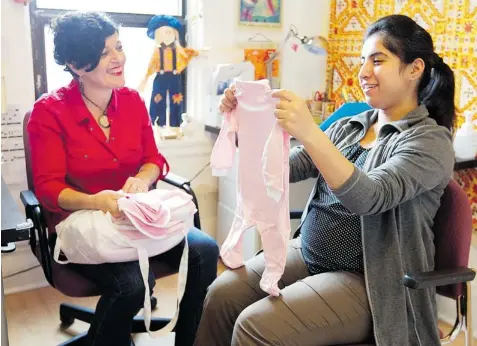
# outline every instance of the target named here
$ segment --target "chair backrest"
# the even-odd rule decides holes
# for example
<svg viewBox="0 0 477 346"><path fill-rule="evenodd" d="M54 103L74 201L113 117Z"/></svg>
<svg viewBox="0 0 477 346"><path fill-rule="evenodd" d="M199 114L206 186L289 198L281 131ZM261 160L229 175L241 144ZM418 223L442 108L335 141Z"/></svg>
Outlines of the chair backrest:
<svg viewBox="0 0 477 346"><path fill-rule="evenodd" d="M434 220L434 225L433 229L435 238L435 270L453 269L468 266L469 257L472 234L472 212L469 200L465 192L455 181L451 180L446 189L441 199L441 204ZM455 299L462 294L463 284L456 284L454 285L438 287L436 293Z"/></svg>
<svg viewBox="0 0 477 346"><path fill-rule="evenodd" d="M336 121L344 117L348 117L356 115L371 109L371 108L367 103L361 102L354 102L350 103L345 103L335 111L321 123L319 127L324 131Z"/></svg>
<svg viewBox="0 0 477 346"><path fill-rule="evenodd" d="M31 160L30 155L31 157L31 148L28 134L27 129L28 122L32 111L28 111L25 115L23 121L23 140L24 146L25 160L27 179L28 189L34 191L32 173Z"/></svg>

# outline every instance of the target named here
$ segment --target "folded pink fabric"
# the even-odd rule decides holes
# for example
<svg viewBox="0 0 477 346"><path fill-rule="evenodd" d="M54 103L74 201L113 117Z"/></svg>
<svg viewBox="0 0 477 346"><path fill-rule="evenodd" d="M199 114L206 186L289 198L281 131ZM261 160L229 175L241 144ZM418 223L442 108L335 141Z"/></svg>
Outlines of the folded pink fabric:
<svg viewBox="0 0 477 346"><path fill-rule="evenodd" d="M119 210L123 212L125 216L112 220L118 230L132 240L148 238L158 239L166 237L172 233L183 231L188 222L197 210L190 195L180 190L169 190L155 189L146 193L128 194L118 200L118 204Z"/></svg>

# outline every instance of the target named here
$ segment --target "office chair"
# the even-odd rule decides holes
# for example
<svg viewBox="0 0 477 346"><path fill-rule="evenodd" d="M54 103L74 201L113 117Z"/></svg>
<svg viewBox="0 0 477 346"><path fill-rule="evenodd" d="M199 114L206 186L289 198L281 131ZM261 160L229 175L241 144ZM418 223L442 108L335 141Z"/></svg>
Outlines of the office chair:
<svg viewBox="0 0 477 346"><path fill-rule="evenodd" d="M40 263L46 278L49 284L67 296L76 297L88 297L102 294L95 283L68 268L68 266L57 263L53 258L53 250L50 245L45 219L45 211L35 197L31 166L30 155L31 148L26 127L31 113L27 112L23 121L23 136L28 187L28 191L22 191L20 196L25 208L27 217L33 221L34 227L30 231L30 246L33 253ZM91 309L72 304L62 303L59 310L60 321L63 328L67 328L77 319L91 324L95 311ZM199 208L196 196L188 181L176 175L169 173L163 181L186 192L191 195L197 209L194 219L194 226L200 230ZM156 279L174 274L178 271L178 268L173 268L161 262L152 260L149 266L155 275ZM133 321L132 328L132 333L141 333L146 332L143 317L136 316ZM157 330L165 326L171 320L166 318L152 318L150 329ZM86 332L74 337L61 345L81 345L86 336ZM157 299L152 296L151 301L152 310L157 306Z"/></svg>
<svg viewBox="0 0 477 346"><path fill-rule="evenodd" d="M453 342L461 331L464 331L466 346L471 346L473 341L471 311L471 282L475 277L475 272L468 265L472 233L472 212L467 195L455 181L450 181L441 199L441 203L434 220L435 267L434 271L419 273L408 273L403 278L403 284L410 289L423 289L436 287L437 294L453 299L456 303L456 320L450 333L444 336L441 332L441 344L447 344ZM290 219L300 219L304 211L290 211ZM374 345L374 341L367 344L352 345L355 346ZM299 231L296 231L294 237L299 236Z"/></svg>

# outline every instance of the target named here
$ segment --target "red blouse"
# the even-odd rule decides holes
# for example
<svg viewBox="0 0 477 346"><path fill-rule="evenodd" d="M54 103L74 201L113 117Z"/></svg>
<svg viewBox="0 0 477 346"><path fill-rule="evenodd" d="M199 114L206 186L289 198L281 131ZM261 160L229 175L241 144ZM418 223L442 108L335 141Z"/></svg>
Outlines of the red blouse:
<svg viewBox="0 0 477 346"><path fill-rule="evenodd" d="M69 85L41 98L35 103L27 128L30 140L32 171L35 193L41 204L49 211L55 214L48 226L53 226L70 214L58 206L58 196L63 189L70 188L83 193L94 194L103 190L120 190L128 178L136 175L143 164L150 163L156 164L161 170L160 179L167 174L169 168L166 160L158 151L154 138L151 122L145 104L137 92L126 87L113 90L111 101L107 110L110 126L110 136L109 141L95 120L88 110L81 96L78 82L74 79Z"/></svg>

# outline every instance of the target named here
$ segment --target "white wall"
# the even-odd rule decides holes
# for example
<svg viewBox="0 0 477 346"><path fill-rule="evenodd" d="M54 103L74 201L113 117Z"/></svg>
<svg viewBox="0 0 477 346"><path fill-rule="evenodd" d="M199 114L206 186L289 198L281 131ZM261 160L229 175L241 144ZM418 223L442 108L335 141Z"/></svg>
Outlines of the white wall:
<svg viewBox="0 0 477 346"><path fill-rule="evenodd" d="M208 52L202 54L202 58L196 58L189 66L189 90L194 89L197 94L194 100L199 103L195 109L200 118L204 119L204 115L199 112L206 112L208 107L207 89L210 85L212 72L216 64L243 62L243 50L249 38L260 32L278 45L282 42L292 24L296 26L300 35L312 36L317 35L328 37L330 10L330 0L301 0L285 1L283 6L283 23L281 28L249 27L238 25L239 8L237 0L203 0L203 6L196 6L195 9L202 14L202 18L192 20L189 30L189 45L194 48L211 48ZM289 46L284 48L281 57L281 87L291 90L303 97L310 97L313 90L325 88L326 57L313 55L301 49L294 53ZM196 33L203 33L203 39L198 39ZM195 74L200 75L199 79L194 79ZM222 124L209 124L219 126Z"/></svg>
<svg viewBox="0 0 477 346"><path fill-rule="evenodd" d="M243 47L238 46L244 43L251 37L260 32L275 42L281 43L292 24L296 26L300 34L309 36L318 35L328 37L328 33L330 13L330 0L296 0L283 2L283 26L279 29L238 26L238 18L239 12L238 1L226 0L222 1L204 0L204 46L211 47L210 63L226 63L232 61L243 61ZM292 90L303 97L309 97L312 89L324 88L326 65L326 57L315 56L302 49L294 53L289 47L283 51L282 60L282 87Z"/></svg>
<svg viewBox="0 0 477 346"><path fill-rule="evenodd" d="M24 111L31 107L34 101L33 74L32 55L30 33L30 23L28 11L28 7L12 1L1 1L1 51L2 65L3 69L2 73L5 77L6 97L7 103L20 106Z"/></svg>
<svg viewBox="0 0 477 346"><path fill-rule="evenodd" d="M3 90L6 102L6 105L1 107L7 109L18 108L20 114L25 114L26 111L31 108L35 100L34 95L33 72L32 55L30 33L30 24L28 8L22 4L11 1L1 1L1 50L2 72L5 90ZM16 185L11 187L17 190L26 187L25 170L12 172L8 171L2 165L2 174L7 184ZM2 148L5 143L2 138Z"/></svg>

